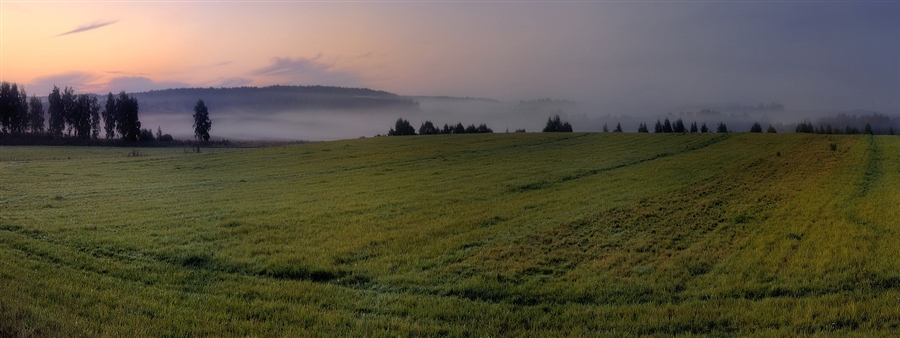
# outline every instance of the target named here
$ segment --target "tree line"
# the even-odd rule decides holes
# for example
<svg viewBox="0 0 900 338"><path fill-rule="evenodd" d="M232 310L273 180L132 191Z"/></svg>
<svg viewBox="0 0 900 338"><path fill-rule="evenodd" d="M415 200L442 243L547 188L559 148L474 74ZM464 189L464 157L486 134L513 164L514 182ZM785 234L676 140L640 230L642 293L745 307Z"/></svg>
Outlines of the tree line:
<svg viewBox="0 0 900 338"><path fill-rule="evenodd" d="M30 101L24 88L20 89L16 83L1 82L0 85L0 127L4 133L12 133L19 134L28 132L37 133L42 133L44 130L44 117L42 103L40 99L32 94Z"/></svg>
<svg viewBox="0 0 900 338"><path fill-rule="evenodd" d="M852 127L848 125L843 128L834 127L829 123L824 126L820 125L817 127L807 120L798 124L795 128L795 132L800 133L831 134L867 134L872 135L879 134L896 135L892 126L885 132L876 132L870 123L867 123L861 132L858 127Z"/></svg>
<svg viewBox="0 0 900 338"><path fill-rule="evenodd" d="M692 122L688 127L682 119L678 119L672 123L667 117L664 121L657 120L657 121L654 127L654 133L707 133L711 131L704 121L699 127L696 121ZM728 133L729 129L725 123L721 122L716 126L716 132L721 133ZM649 129L647 123L641 122L636 130L640 133L649 133ZM621 126L617 126L617 130L621 130Z"/></svg>
<svg viewBox="0 0 900 338"><path fill-rule="evenodd" d="M439 128L430 121L424 121L418 130L418 135L458 134L493 133L493 130L483 123L477 126L473 124L466 127L460 122L452 126L445 123L442 128ZM402 118L399 118L395 123L394 127L390 129L387 135L390 136L417 135L416 129L411 125L409 121Z"/></svg>
<svg viewBox="0 0 900 338"><path fill-rule="evenodd" d="M102 130L105 139L119 138L128 142L157 140L164 142L173 140L171 135L162 133L161 127L157 128L156 138L151 129L143 129L139 117L139 101L123 91L116 95L111 92L107 93L105 104L101 107L97 96L89 94L75 94L74 89L69 87L59 88L55 85L47 97L48 106L46 111L48 116L45 133L45 114L42 100L34 95L28 98L26 91L15 83L1 82L0 87L0 127L3 133L45 135L58 139L67 138L82 140L99 139ZM211 124L208 109L200 99L195 106L194 121L195 137L203 142L208 141Z"/></svg>

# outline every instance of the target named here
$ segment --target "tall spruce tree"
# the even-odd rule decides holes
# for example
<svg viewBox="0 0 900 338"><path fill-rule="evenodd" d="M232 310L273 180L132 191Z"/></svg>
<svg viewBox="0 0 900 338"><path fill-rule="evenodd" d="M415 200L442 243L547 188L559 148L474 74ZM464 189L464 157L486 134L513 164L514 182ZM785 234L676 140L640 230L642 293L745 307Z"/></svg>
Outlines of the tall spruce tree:
<svg viewBox="0 0 900 338"><path fill-rule="evenodd" d="M210 139L211 122L208 110L203 100L201 98L196 104L194 108L194 115L193 113L194 124L193 125L195 133L195 138L201 141L206 142Z"/></svg>

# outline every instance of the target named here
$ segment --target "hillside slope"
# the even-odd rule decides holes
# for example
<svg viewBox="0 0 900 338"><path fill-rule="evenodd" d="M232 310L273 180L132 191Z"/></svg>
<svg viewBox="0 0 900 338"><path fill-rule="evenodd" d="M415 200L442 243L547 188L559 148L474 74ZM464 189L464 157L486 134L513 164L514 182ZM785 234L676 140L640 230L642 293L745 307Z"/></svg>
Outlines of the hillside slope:
<svg viewBox="0 0 900 338"><path fill-rule="evenodd" d="M0 335L83 336L229 336L582 335L760 334L765 336L889 334L900 326L900 137L790 134L722 134L680 135L575 133L460 135L373 138L260 149L209 150L199 154L170 149L141 149L139 156L127 149L3 147L0 159Z"/></svg>

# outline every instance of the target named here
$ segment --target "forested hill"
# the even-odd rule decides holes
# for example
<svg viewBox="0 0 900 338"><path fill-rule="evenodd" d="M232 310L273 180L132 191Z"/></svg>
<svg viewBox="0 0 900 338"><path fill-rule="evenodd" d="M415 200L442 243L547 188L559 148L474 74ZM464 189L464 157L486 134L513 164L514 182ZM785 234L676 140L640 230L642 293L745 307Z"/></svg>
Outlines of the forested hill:
<svg viewBox="0 0 900 338"><path fill-rule="evenodd" d="M162 112L172 112L189 111L200 98L213 107L223 107L255 110L262 112L320 110L418 110L418 103L414 100L392 93L364 88L349 88L325 86L279 86L265 87L211 88L188 88L159 90L132 94L141 104L141 111Z"/></svg>

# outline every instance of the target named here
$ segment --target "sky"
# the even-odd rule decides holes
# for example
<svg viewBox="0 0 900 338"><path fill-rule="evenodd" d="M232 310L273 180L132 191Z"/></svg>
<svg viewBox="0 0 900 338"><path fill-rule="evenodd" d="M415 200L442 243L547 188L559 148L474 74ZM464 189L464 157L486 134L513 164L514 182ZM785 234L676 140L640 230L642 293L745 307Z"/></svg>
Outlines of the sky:
<svg viewBox="0 0 900 338"><path fill-rule="evenodd" d="M132 92L181 87L217 87L285 85L328 85L371 88L406 95L438 95L491 98L512 101L549 97L591 104L599 114L624 114L718 104L752 104L778 102L794 109L835 111L861 109L900 114L900 1L815 1L361 1L339 2L317 1L5 1L0 2L0 80L23 84L30 94L46 95L53 85L74 87L77 92Z"/></svg>

